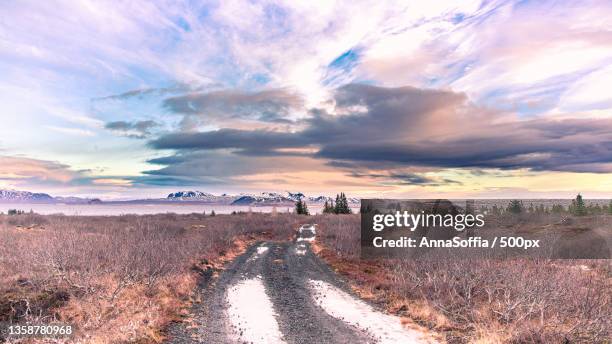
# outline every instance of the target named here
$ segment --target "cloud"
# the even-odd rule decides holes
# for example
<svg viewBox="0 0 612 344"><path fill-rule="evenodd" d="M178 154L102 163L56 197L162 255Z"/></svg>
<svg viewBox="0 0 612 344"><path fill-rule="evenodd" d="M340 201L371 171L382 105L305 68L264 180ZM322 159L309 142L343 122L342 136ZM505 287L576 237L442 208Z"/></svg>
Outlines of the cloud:
<svg viewBox="0 0 612 344"><path fill-rule="evenodd" d="M142 121L129 122L125 121L118 121L110 122L106 123L105 128L114 132L120 133L122 135L134 138L145 138L151 135L153 129L159 126L157 122L150 120L144 120Z"/></svg>
<svg viewBox="0 0 612 344"><path fill-rule="evenodd" d="M503 112L479 107L467 101L465 96L448 91L435 91L410 88L386 88L358 85L351 85L340 90L336 100L342 107L363 106L367 111L344 116L319 115L310 119L310 126L301 134L319 141L321 147L316 156L323 158L356 162L389 162L410 166L453 167L517 169L524 168L536 170L584 172L601 172L612 159L612 124L609 120L584 118L560 119L541 117L526 120Z"/></svg>
<svg viewBox="0 0 612 344"><path fill-rule="evenodd" d="M301 147L307 145L308 141L305 137L288 132L281 132L265 130L249 130L227 129L221 129L213 131L193 133L178 133L168 134L161 137L150 142L151 146L156 149L164 149L211 150L232 148L247 151L258 151L273 150L279 148L284 148Z"/></svg>
<svg viewBox="0 0 612 344"><path fill-rule="evenodd" d="M255 92L249 92L234 90L227 90L208 92L194 93L165 99L164 106L172 112L186 116L183 125L185 129L191 129L197 125L214 123L220 120L235 119L246 119L256 121L276 123L294 123L290 118L291 112L302 108L303 104L301 97L285 89L268 89Z"/></svg>
<svg viewBox="0 0 612 344"><path fill-rule="evenodd" d="M127 100L133 98L141 98L145 96L153 95L158 96L164 96L170 94L191 91L192 87L186 84L177 84L170 87L164 87L154 88L152 87L135 89L117 94L101 97L93 98L92 101L119 100Z"/></svg>
<svg viewBox="0 0 612 344"><path fill-rule="evenodd" d="M431 2L379 1L299 2L239 1L205 2L179 1L171 3L134 0L129 2L5 2L0 4L0 44L1 100L5 114L2 144L11 152L30 152L38 156L68 156L88 167L111 151L122 150L123 139L97 135L106 122L116 134L152 139L151 146L131 145L128 154L114 154L106 174L136 174L143 170L140 158L152 153L149 149L175 150L175 154L214 163L211 157L198 157L194 152L219 152L247 163L266 157L282 174L297 157L303 169L323 164L334 171L373 173L443 169L448 168L610 172L608 122L612 102L607 91L612 84L612 38L608 22L612 9L608 1L573 2L571 6L557 1L439 1ZM73 140L57 143L58 135L46 135L45 128L72 135ZM139 128L143 116L160 124L159 128ZM87 149L86 156L74 156L75 139ZM253 173L267 167L256 164ZM596 112L602 116L600 120L590 117ZM161 128L177 131L161 133ZM222 157L218 165L228 164Z"/></svg>
<svg viewBox="0 0 612 344"><path fill-rule="evenodd" d="M300 156L267 156L236 154L230 150L225 149L205 150L196 150L188 149L172 155L151 159L147 163L164 166L158 169L144 171L143 176L133 179L136 183L147 185L191 185L204 184L234 186L244 184L244 179L261 174L281 175L283 173L297 173L307 171L325 172L330 170L319 161L308 157Z"/></svg>
<svg viewBox="0 0 612 344"><path fill-rule="evenodd" d="M426 175L417 173L397 171L393 171L365 172L365 173L354 171L349 175L359 178L368 178L376 180L380 180L383 185L405 185L428 186L438 186L452 184L461 184L460 182L449 179L430 177Z"/></svg>
<svg viewBox="0 0 612 344"><path fill-rule="evenodd" d="M94 132L90 130L79 128L67 127L63 127L48 125L46 127L54 131L64 134L77 136L90 137L95 136Z"/></svg>
<svg viewBox="0 0 612 344"><path fill-rule="evenodd" d="M390 88L353 84L338 89L334 98L336 114L313 110L303 130L292 132L229 129L187 134L181 133L166 135L150 143L153 148L183 151L209 151L222 149L248 156L251 149L257 155L289 148L315 148L310 156L327 161L329 167L378 170L385 168L391 172L384 177L416 183L427 181L412 175L402 175L393 171L407 167L497 169L527 169L538 171L610 172L612 159L612 124L608 119L586 118L557 119L548 117L522 119L513 114L477 106L469 101L464 94L443 90L429 90L410 87Z"/></svg>
<svg viewBox="0 0 612 344"><path fill-rule="evenodd" d="M4 181L16 186L31 183L37 183L41 184L48 183L59 183L66 184L79 177L79 172L74 171L67 165L58 162L52 161L41 160L23 157L7 156L0 156L0 180Z"/></svg>

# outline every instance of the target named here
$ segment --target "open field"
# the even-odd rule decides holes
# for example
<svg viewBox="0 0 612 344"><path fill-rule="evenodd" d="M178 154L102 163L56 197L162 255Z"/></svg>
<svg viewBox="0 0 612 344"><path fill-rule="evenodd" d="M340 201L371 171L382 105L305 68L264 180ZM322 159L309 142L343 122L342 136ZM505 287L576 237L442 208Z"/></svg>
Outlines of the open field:
<svg viewBox="0 0 612 344"><path fill-rule="evenodd" d="M292 215L249 214L205 216L199 214L185 215L168 214L140 216L93 217L44 216L32 214L10 216L0 216L0 320L19 323L60 321L77 325L77 334L70 342L105 343L131 342L135 343L158 342L163 339L163 330L169 322L179 318L189 304L197 279L198 273L210 268L215 270L245 249L248 243L260 238L271 240L286 240L293 234L299 219Z"/></svg>
<svg viewBox="0 0 612 344"><path fill-rule="evenodd" d="M612 311L612 274L609 260L431 260L394 260L390 259L360 260L360 215L320 215L307 217L290 214L245 214L206 216L200 214L180 215L171 214L138 216L90 217L26 214L0 217L0 320L18 323L59 321L74 324L78 332L69 342L98 343L151 343L163 341L169 324L186 316L194 303L207 303L194 293L200 275L213 272L216 277L226 264L247 250L250 244L260 240L285 242L293 238L299 225L306 222L318 224L314 251L343 276L361 297L405 319L407 324L414 321L439 333L450 343L606 343L612 330L609 315ZM272 248L262 269L286 258ZM279 244L279 252L294 252L287 244ZM267 278L275 282L283 276L272 273Z"/></svg>
<svg viewBox="0 0 612 344"><path fill-rule="evenodd" d="M392 313L407 317L444 334L448 342L455 343L475 342L482 343L609 343L612 326L609 316L612 312L612 276L610 260L546 260L516 259L510 260L476 259L472 260L428 259L397 260L391 259L360 260L360 219L358 215L318 216L315 221L319 224L317 251L335 270L348 278L357 292L363 297L383 305ZM550 223L552 219L548 218L541 221ZM560 218L557 214L545 215Z"/></svg>

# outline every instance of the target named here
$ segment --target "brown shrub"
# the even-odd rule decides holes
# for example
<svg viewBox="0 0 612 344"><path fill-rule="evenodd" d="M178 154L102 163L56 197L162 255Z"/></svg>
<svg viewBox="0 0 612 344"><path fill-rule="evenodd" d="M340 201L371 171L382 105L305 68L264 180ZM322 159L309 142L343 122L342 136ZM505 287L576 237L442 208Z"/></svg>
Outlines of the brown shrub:
<svg viewBox="0 0 612 344"><path fill-rule="evenodd" d="M183 215L169 214L139 216L131 215L110 217L100 216L87 217L55 215L45 216L27 214L15 216L0 216L0 321L21 322L36 322L63 321L72 323L78 327L77 336L88 336L89 342L160 341L162 337L160 330L170 321L180 315L195 287L196 279L193 267L196 263L218 261L236 248L235 240L240 237L254 238L260 235L270 239L286 239L293 235L299 218L289 214L274 216L257 214L205 216L198 214ZM44 227L31 225L44 223Z"/></svg>
<svg viewBox="0 0 612 344"><path fill-rule="evenodd" d="M612 283L609 260L541 260L519 259L510 260L466 259L428 259L406 260L389 259L359 260L360 234L359 215L337 216L317 216L319 243L323 248L320 254L338 270L351 280L361 295L386 305L390 311L404 315L445 333L449 342L564 343L602 343L609 339L612 326L609 316L612 312Z"/></svg>

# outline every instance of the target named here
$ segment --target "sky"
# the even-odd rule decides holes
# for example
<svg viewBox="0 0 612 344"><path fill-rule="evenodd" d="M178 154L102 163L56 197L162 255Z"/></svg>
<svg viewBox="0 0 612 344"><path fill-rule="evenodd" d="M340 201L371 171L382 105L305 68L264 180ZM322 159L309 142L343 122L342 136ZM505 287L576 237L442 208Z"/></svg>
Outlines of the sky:
<svg viewBox="0 0 612 344"><path fill-rule="evenodd" d="M218 194L270 191L331 195L342 191L354 197L572 197L579 192L588 197L611 197L612 193L612 1L124 1L28 1L0 2L0 188L115 199L162 196L171 190L194 189Z"/></svg>

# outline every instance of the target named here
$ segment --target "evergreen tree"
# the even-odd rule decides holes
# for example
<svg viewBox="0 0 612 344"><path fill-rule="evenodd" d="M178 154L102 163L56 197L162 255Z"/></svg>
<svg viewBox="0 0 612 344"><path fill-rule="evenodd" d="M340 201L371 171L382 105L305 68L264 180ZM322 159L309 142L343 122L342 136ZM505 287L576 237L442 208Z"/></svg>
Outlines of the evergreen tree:
<svg viewBox="0 0 612 344"><path fill-rule="evenodd" d="M303 205L301 199L298 199L295 204L295 213L299 215L301 215L303 211Z"/></svg>
<svg viewBox="0 0 612 344"><path fill-rule="evenodd" d="M518 200L511 200L507 208L507 211L510 213L515 214L519 214L523 212L524 211L524 207L522 201Z"/></svg>
<svg viewBox="0 0 612 344"><path fill-rule="evenodd" d="M581 194L578 194L574 200L572 200L572 203L570 207L570 211L573 215L578 216L583 216L587 214L587 209L585 203Z"/></svg>
<svg viewBox="0 0 612 344"><path fill-rule="evenodd" d="M296 202L295 206L295 210L296 214L301 215L309 215L309 212L307 207L306 202L300 199Z"/></svg>
<svg viewBox="0 0 612 344"><path fill-rule="evenodd" d="M345 194L344 193L342 194L344 206L344 213L347 214L351 214L352 212L351 208L349 206L347 198Z"/></svg>
<svg viewBox="0 0 612 344"><path fill-rule="evenodd" d="M333 202L330 202L326 201L324 205L323 212L325 214L331 214L335 213L335 208Z"/></svg>
<svg viewBox="0 0 612 344"><path fill-rule="evenodd" d="M552 207L551 212L554 213L559 214L564 212L565 210L563 206L564 205L557 204L553 204Z"/></svg>
<svg viewBox="0 0 612 344"><path fill-rule="evenodd" d="M348 214L353 213L348 205L348 201L345 194L341 193L336 196L336 203L334 209L334 213L339 214Z"/></svg>
<svg viewBox="0 0 612 344"><path fill-rule="evenodd" d="M335 214L339 214L340 213L341 201L340 194L337 194L336 196L334 208L334 212Z"/></svg>

